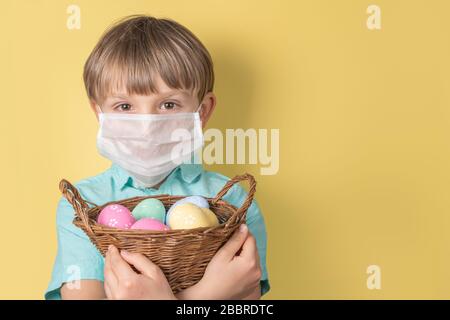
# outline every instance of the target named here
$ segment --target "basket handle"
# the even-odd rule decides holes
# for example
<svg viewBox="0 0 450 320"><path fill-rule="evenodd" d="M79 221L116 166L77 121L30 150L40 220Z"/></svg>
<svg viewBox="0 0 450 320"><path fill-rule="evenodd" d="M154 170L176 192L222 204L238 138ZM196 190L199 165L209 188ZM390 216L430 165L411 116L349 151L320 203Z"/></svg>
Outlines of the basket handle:
<svg viewBox="0 0 450 320"><path fill-rule="evenodd" d="M230 222L231 224L238 217L243 213L245 213L251 204L252 200L253 200L256 189L256 182L253 176L247 173L236 176L228 181L224 186L211 201L212 204L216 204L228 191L233 185L241 181L247 180L250 186L248 192L247 197L241 206L231 217L226 224L226 228Z"/></svg>
<svg viewBox="0 0 450 320"><path fill-rule="evenodd" d="M87 204L88 203L94 204L90 202L83 199L78 191L68 180L62 179L59 184L59 188L63 196L67 199L74 209L76 214L82 221L87 230L92 234L94 234L89 224L89 218L87 212L89 208Z"/></svg>

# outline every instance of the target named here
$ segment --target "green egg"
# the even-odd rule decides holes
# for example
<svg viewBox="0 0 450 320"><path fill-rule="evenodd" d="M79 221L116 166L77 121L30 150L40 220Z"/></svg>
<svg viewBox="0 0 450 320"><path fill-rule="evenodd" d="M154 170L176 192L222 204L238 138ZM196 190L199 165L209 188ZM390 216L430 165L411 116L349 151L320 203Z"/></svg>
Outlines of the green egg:
<svg viewBox="0 0 450 320"><path fill-rule="evenodd" d="M144 218L153 218L158 220L164 223L166 211L164 205L160 200L153 198L149 198L139 202L137 206L132 210L132 214L136 220Z"/></svg>

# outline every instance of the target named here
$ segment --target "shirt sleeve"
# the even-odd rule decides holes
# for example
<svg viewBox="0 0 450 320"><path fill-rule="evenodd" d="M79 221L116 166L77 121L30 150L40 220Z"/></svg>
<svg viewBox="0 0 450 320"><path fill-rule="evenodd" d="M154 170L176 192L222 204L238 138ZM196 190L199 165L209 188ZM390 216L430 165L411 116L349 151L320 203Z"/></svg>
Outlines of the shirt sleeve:
<svg viewBox="0 0 450 320"><path fill-rule="evenodd" d="M45 299L61 299L60 290L61 286L67 282L74 286L77 285L76 280L93 279L103 281L103 273L104 259L98 250L91 242L83 230L74 225L72 222L74 218L74 210L70 203L62 196L58 202L56 219L58 247L50 282L45 293Z"/></svg>
<svg viewBox="0 0 450 320"><path fill-rule="evenodd" d="M270 286L266 262L267 244L267 235L264 218L258 204L254 198L248 210L246 217L246 223L250 231L255 238L259 255L262 274L260 282L261 286L261 297L270 290ZM247 197L247 192L239 185L235 184L222 199L239 208L241 206Z"/></svg>

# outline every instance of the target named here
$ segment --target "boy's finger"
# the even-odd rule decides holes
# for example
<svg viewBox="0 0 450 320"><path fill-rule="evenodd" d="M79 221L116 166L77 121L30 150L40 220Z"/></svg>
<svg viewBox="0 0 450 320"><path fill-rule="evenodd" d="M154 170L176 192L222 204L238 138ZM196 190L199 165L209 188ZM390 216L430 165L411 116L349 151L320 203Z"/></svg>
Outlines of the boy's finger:
<svg viewBox="0 0 450 320"><path fill-rule="evenodd" d="M110 300L112 299L112 295L109 283L110 282L106 281L104 283L104 288L106 296L106 298Z"/></svg>
<svg viewBox="0 0 450 320"><path fill-rule="evenodd" d="M119 253L118 249L114 246L110 245L108 253L110 257L110 264L111 268L120 283L121 280L128 279L129 279L137 274L131 269L131 268L127 262L123 259Z"/></svg>
<svg viewBox="0 0 450 320"><path fill-rule="evenodd" d="M105 284L108 283L110 289L113 288L117 288L118 282L117 278L114 273L111 267L110 255L107 253L105 257L104 272L104 282Z"/></svg>
<svg viewBox="0 0 450 320"><path fill-rule="evenodd" d="M222 247L218 252L217 255L227 260L227 261L231 261L236 254L242 246L248 235L248 228L245 224L241 224L241 226L236 230L232 236Z"/></svg>
<svg viewBox="0 0 450 320"><path fill-rule="evenodd" d="M241 254L240 252L240 257L246 258L253 259L256 257L259 259L256 240L253 235L249 232L248 236L245 241L242 247Z"/></svg>
<svg viewBox="0 0 450 320"><path fill-rule="evenodd" d="M129 252L124 250L123 249L120 253L124 260L135 267L139 271L144 275L151 278L155 278L158 274L162 273L159 267L142 254Z"/></svg>

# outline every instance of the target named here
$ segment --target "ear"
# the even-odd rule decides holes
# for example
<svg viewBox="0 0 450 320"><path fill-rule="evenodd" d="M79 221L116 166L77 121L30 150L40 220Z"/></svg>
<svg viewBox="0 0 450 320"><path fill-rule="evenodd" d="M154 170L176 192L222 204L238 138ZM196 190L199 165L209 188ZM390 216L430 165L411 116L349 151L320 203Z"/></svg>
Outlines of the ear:
<svg viewBox="0 0 450 320"><path fill-rule="evenodd" d="M213 92L208 92L205 96L202 102L202 106L200 112L200 116L202 123L202 128L204 129L214 110L216 105L216 97Z"/></svg>
<svg viewBox="0 0 450 320"><path fill-rule="evenodd" d="M99 120L98 113L98 109L97 104L94 100L90 100L90 102L89 100L90 106L95 115L97 119L97 121Z"/></svg>

